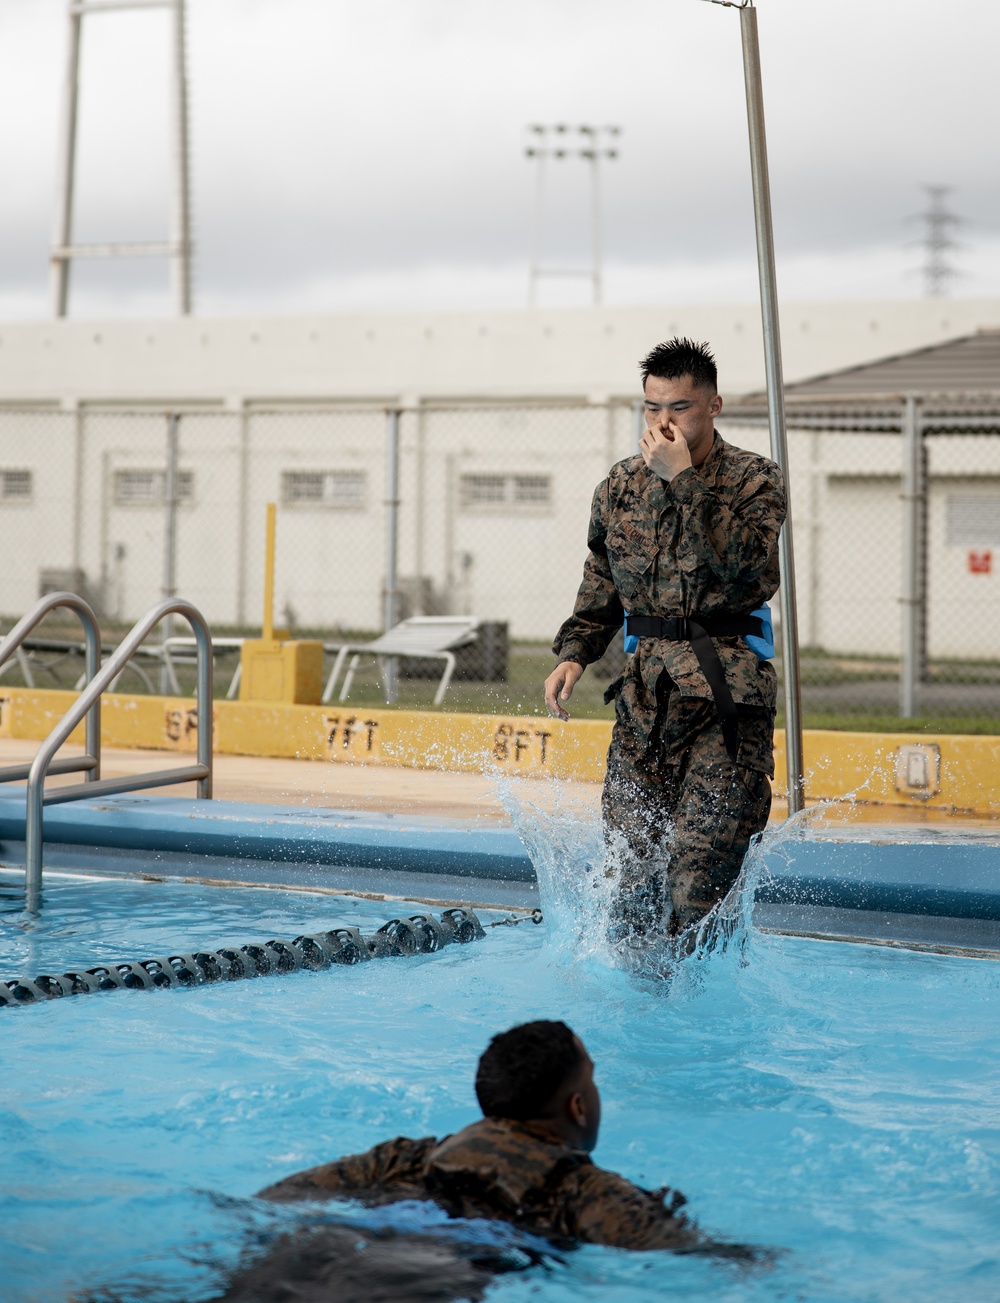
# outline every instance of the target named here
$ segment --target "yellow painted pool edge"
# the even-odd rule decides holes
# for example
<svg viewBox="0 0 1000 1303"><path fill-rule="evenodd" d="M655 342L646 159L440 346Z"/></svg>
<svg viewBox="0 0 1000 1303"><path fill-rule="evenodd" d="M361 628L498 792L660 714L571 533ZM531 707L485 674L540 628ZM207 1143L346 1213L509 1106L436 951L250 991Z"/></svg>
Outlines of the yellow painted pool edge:
<svg viewBox="0 0 1000 1303"><path fill-rule="evenodd" d="M609 721L573 720L563 723L540 716L510 716L285 704L218 700L213 707L216 753L476 772L494 772L601 782L611 729ZM860 803L1000 815L1000 736L849 733L832 730L806 730L804 744L807 795L811 801L851 798ZM169 697L108 694L102 699L102 741L105 746L187 752L195 750L198 724L195 700ZM10 687L0 690L0 737L42 740L76 699L74 692ZM940 749L940 790L924 799L896 789L897 748L916 743ZM783 796L784 736L776 733L776 796ZM83 743L82 726L71 740Z"/></svg>

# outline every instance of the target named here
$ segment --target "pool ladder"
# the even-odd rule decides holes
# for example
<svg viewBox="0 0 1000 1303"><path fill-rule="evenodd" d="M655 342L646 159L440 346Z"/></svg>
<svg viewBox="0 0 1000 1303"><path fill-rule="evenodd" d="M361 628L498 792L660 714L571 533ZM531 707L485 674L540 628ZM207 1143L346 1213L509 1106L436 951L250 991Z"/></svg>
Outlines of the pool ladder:
<svg viewBox="0 0 1000 1303"><path fill-rule="evenodd" d="M0 667L17 652L22 643L46 615L60 607L77 612L85 633L86 683L72 707L44 741L31 763L0 767L0 783L27 779L25 834L25 909L37 914L41 901L44 805L195 780L198 798L212 798L213 722L213 664L211 635L203 616L189 601L171 598L156 604L138 621L102 666L100 633L95 612L80 595L60 591L41 598L0 643ZM101 697L120 675L140 644L167 615L182 614L193 628L197 651L197 763L115 779L100 779L101 734L100 723ZM85 720L85 754L77 758L55 756L77 726ZM49 774L84 772L84 782L45 791L45 779Z"/></svg>

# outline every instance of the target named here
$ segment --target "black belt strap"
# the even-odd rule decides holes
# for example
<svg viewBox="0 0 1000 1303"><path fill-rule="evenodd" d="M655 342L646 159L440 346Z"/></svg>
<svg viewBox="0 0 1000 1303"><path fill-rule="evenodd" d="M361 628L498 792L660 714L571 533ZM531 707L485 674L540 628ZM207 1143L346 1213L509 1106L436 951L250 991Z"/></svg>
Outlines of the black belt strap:
<svg viewBox="0 0 1000 1303"><path fill-rule="evenodd" d="M727 752L735 764L737 759L739 720L737 708L726 680L723 667L711 637L763 636L763 623L759 618L747 615L696 615L689 617L629 616L626 623L629 635L689 642L711 690Z"/></svg>

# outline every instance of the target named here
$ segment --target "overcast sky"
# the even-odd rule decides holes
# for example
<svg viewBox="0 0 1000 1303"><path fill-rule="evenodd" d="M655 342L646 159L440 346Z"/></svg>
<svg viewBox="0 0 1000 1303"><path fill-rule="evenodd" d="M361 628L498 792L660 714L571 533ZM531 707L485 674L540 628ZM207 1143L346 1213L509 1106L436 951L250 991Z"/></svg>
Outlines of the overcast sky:
<svg viewBox="0 0 1000 1303"><path fill-rule="evenodd" d="M526 302L535 166L523 156L527 123L620 124L620 155L604 172L605 300L615 304L753 300L756 280L738 13L696 0L188 0L196 307L199 314L521 306ZM922 183L951 184L950 206L963 217L952 294L1000 295L1000 141L996 63L1000 42L1000 4L990 0L758 0L780 292L785 299L898 298L921 294L921 224L904 220L927 205ZM91 15L84 22L76 239L153 239L165 237L169 210L168 19L164 11ZM66 0L0 0L0 319L45 316L59 113L66 37ZM171 311L165 262L77 264L72 316L162 315ZM551 165L544 250L549 266L579 265L587 250L586 166L571 160ZM552 279L542 286L541 303L587 302L585 283Z"/></svg>

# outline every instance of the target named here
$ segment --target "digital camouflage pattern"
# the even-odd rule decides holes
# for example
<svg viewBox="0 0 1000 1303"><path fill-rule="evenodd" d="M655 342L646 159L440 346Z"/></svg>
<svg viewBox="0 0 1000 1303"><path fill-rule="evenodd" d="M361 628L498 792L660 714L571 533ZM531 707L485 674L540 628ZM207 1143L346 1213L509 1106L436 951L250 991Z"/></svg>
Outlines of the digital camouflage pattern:
<svg viewBox="0 0 1000 1303"><path fill-rule="evenodd" d="M552 648L561 661L573 660L584 666L599 660L622 625L625 612L662 617L746 613L773 597L779 583L777 538L785 517L785 493L780 470L770 459L730 446L719 435L702 466L684 469L669 484L647 468L640 455L618 462L594 493L588 539L589 553L573 614L558 631ZM620 684L612 685L613 693L641 681L645 692L636 697L637 716L655 715L656 684L665 669L679 695L711 698L709 686L688 643L643 639ZM719 638L714 641L734 700L739 704L775 707L774 676L760 673L756 656L740 638Z"/></svg>
<svg viewBox="0 0 1000 1303"><path fill-rule="evenodd" d="M374 1205L408 1199L430 1199L455 1217L503 1220L535 1235L561 1243L582 1242L634 1249L652 1249L748 1256L745 1248L708 1241L679 1211L685 1198L668 1189L649 1192L594 1164L588 1155L534 1131L532 1124L503 1119L483 1119L440 1141L432 1137L416 1140L401 1137L379 1144L369 1151L300 1172L260 1192L261 1197L277 1202L342 1196Z"/></svg>
<svg viewBox="0 0 1000 1303"><path fill-rule="evenodd" d="M737 764L726 755L709 684L689 642L643 637L621 676L609 686L605 700L615 700L616 720L609 752L602 808L609 842L618 848L617 914L622 935L655 932L671 905L675 932L699 920L735 881L752 835L765 827L770 807L776 677L771 663L761 663L741 638L712 638L741 718ZM588 539L589 551L573 614L561 627L552 646L560 661L573 660L585 666L599 659L622 626L624 614L666 617L747 613L771 598L779 585L778 538L787 502L781 472L771 460L729 445L717 434L707 460L665 482L638 455L616 464L594 494Z"/></svg>
<svg viewBox="0 0 1000 1303"><path fill-rule="evenodd" d="M766 826L772 795L766 769L772 761L773 718L770 711L740 706L740 748L735 766L726 751L713 702L671 694L662 724L663 742L648 755L639 746L628 719L614 726L602 799L602 811L615 884L612 904L613 938L623 940L680 932L700 921L728 892L737 878L752 837Z"/></svg>
<svg viewBox="0 0 1000 1303"><path fill-rule="evenodd" d="M532 1265L532 1258L512 1255L501 1246L449 1243L444 1237L398 1232L389 1227L363 1228L356 1224L338 1225L324 1221L266 1241L252 1240L242 1260L223 1283L224 1293L212 1290L211 1303L455 1303L455 1299L476 1303L484 1298L498 1275ZM72 1296L81 1303L108 1303L122 1296L101 1291L97 1296ZM130 1293L130 1297L152 1298L148 1295ZM209 1303L200 1293L198 1303ZM184 1298L195 1303L189 1293Z"/></svg>

